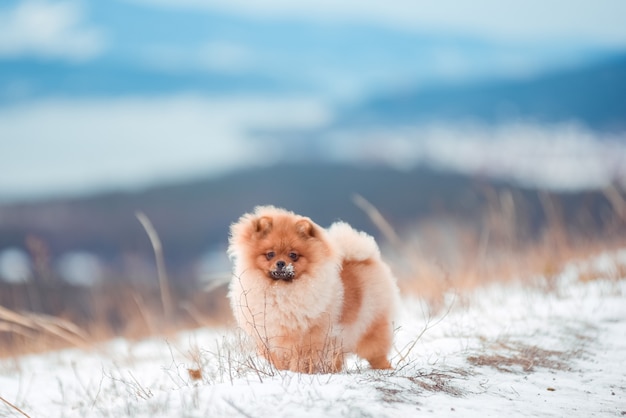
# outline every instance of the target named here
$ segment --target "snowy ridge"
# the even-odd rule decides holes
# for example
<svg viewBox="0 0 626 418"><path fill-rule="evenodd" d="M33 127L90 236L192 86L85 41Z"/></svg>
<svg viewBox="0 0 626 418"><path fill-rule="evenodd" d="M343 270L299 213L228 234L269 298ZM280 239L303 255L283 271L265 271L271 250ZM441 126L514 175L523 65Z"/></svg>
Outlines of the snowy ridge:
<svg viewBox="0 0 626 418"><path fill-rule="evenodd" d="M619 416L626 413L626 380L623 361L626 350L626 251L602 256L585 263L573 264L552 280L538 278L532 285L498 284L461 295L449 295L447 309L432 315L420 300L406 297L397 325L393 371L370 371L363 362L348 361L346 372L334 375L306 375L276 371L247 350L234 331L227 329L204 329L180 334L175 340L156 338L137 343L117 340L90 351L73 349L0 361L0 396L32 417L113 417L296 416L300 417L381 416L415 416L418 412L432 416L568 416ZM0 416L24 416L14 408L0 401ZM587 269L594 269L596 280L579 280Z"/></svg>
<svg viewBox="0 0 626 418"><path fill-rule="evenodd" d="M423 165L472 176L485 176L496 179L511 181L529 187L536 187L554 190L588 190L606 187L616 181L624 183L626 159L626 133L605 133L593 131L582 125L572 122L549 124L519 121L492 125L470 122L445 123L435 122L414 126L331 132L325 140L323 147L334 161L355 163L362 162L383 163L401 170Z"/></svg>

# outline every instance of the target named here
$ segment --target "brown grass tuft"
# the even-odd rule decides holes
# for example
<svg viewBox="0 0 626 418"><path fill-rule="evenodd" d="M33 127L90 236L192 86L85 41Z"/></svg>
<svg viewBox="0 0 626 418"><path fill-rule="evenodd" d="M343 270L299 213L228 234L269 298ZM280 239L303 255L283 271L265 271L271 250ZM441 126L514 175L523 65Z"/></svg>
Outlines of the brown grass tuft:
<svg viewBox="0 0 626 418"><path fill-rule="evenodd" d="M537 196L544 215L536 215L532 223L524 209L527 203L507 190L498 190L485 188L486 206L482 218L473 223L468 219L461 219L457 216L436 215L423 219L415 225L404 227L402 234L397 234L379 211L360 196L356 201L389 242L384 255L398 278L401 291L406 294L414 294L427 301L434 311L444 308L444 296L453 290L462 302L465 291L495 282L522 281L533 285L542 284L547 292L555 290L556 280L569 263L587 260L594 256L626 247L626 219L623 214L623 205L617 203L620 191L611 189L613 213L606 213L598 220L590 221L587 216L565 218L563 204L549 194L542 192ZM581 269L580 280L593 280L602 278L619 279L626 278L626 266L615 261L615 268L608 273L591 268Z"/></svg>
<svg viewBox="0 0 626 418"><path fill-rule="evenodd" d="M555 370L566 371L570 369L567 360L574 356L576 352L570 352L554 350L547 350L533 345L529 345L519 342L514 343L499 343L496 349L500 352L488 354L472 355L467 357L468 362L475 366L486 366L494 368L500 372L517 373L522 372L527 373L532 372L537 368L545 368Z"/></svg>
<svg viewBox="0 0 626 418"><path fill-rule="evenodd" d="M198 368L188 368L187 370L190 378L195 381L198 381L203 379L203 377L202 370Z"/></svg>

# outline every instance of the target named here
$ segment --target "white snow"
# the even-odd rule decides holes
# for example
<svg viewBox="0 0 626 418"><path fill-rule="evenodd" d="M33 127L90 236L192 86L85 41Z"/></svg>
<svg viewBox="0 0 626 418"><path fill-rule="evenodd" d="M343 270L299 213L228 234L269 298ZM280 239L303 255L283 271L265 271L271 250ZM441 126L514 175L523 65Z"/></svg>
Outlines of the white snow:
<svg viewBox="0 0 626 418"><path fill-rule="evenodd" d="M626 414L626 276L626 251L571 265L551 282L538 277L533 283L498 284L476 290L470 294L448 295L444 310L432 314L420 299L406 297L397 324L393 371L372 371L362 362L351 358L344 373L332 375L307 375L276 371L247 349L233 329L204 329L181 333L173 339L158 337L136 343L118 339L93 349L72 349L0 360L0 396L32 417L199 417L246 416L263 417L416 416L420 414L431 416L618 416ZM0 416L24 416L14 408L0 400ZM578 279L580 272L591 267L600 278L586 282ZM202 379L193 381L188 369L201 370Z"/></svg>

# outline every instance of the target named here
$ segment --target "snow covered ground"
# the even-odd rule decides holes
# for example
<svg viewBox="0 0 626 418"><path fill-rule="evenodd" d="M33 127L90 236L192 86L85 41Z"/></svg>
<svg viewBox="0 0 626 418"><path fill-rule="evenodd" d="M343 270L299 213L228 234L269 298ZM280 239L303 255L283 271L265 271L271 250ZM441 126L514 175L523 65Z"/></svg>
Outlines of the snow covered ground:
<svg viewBox="0 0 626 418"><path fill-rule="evenodd" d="M232 329L203 329L179 334L176 338L156 337L136 344L119 339L90 350L72 349L0 361L0 416L21 417L212 417L231 416L254 417L297 417L494 416L626 416L626 250L568 266L557 278L539 278L533 283L496 284L467 294L448 295L446 309L432 314L421 300L406 297L397 325L394 371L370 371L363 362L352 359L343 373L334 375L307 375L275 371L247 349ZM595 280L582 281L592 270Z"/></svg>

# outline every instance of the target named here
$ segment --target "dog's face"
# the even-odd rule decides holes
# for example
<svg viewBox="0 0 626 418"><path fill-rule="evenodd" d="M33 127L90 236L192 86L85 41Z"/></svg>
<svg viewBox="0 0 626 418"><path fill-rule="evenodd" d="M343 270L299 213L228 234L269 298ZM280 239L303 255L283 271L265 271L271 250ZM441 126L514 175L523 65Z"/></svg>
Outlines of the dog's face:
<svg viewBox="0 0 626 418"><path fill-rule="evenodd" d="M239 257L244 257L246 266L259 271L272 282L280 282L289 283L298 279L304 275L315 276L315 268L329 253L326 243L321 237L321 228L315 224L310 219L285 212L270 212L243 218L231 228L231 245Z"/></svg>

